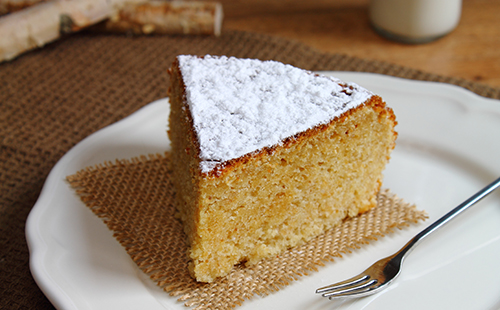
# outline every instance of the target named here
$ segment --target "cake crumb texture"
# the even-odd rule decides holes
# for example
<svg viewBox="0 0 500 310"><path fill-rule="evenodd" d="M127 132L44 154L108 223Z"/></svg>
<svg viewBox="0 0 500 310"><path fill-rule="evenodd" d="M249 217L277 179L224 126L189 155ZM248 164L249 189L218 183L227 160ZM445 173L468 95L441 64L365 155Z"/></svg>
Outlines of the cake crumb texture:
<svg viewBox="0 0 500 310"><path fill-rule="evenodd" d="M169 136L172 144L173 179L176 192L176 205L190 244L191 273L199 282L210 282L229 273L235 265L242 263L251 265L263 259L277 255L287 249L304 243L338 224L347 217L353 217L376 206L375 198L382 184L382 173L394 147L397 134L393 131L396 123L394 114L379 97L361 89L364 94L370 94L366 99L326 121L318 121L316 125L284 138L278 143L266 145L221 163L215 173L205 172L200 164L204 159L201 153L200 141L187 98L190 86L186 86L182 69L176 60L170 71L171 78L170 95L171 107ZM233 72L232 66L227 66L227 71ZM339 85L348 85L338 80Z"/></svg>

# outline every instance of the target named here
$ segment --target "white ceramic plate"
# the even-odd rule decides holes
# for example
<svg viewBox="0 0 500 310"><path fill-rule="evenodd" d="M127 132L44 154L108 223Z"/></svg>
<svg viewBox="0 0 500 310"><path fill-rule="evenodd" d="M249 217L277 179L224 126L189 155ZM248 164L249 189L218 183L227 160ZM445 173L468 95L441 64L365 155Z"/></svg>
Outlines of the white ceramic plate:
<svg viewBox="0 0 500 310"><path fill-rule="evenodd" d="M416 233L500 175L500 101L485 99L458 87L443 84L413 81L366 73L326 72L347 81L353 81L381 95L395 111L398 121L399 140L386 171L384 185L406 200L427 211L430 217L428 221L390 235L323 268L318 272L299 280L282 290L263 298L257 297L245 302L240 309L490 309L500 309L500 192L494 193L421 243L405 261L403 272L396 282L385 291L377 295L357 300L330 301L314 294L316 288L355 275L376 260L393 253ZM86 138L67 153L52 170L37 202L29 216L26 231L30 252L30 266L36 282L54 305L61 309L186 309L183 305L160 290L140 272L103 223L86 208L65 181L65 177L87 166L150 153L161 153L170 147L165 133L169 102L164 99L150 104L129 117Z"/></svg>

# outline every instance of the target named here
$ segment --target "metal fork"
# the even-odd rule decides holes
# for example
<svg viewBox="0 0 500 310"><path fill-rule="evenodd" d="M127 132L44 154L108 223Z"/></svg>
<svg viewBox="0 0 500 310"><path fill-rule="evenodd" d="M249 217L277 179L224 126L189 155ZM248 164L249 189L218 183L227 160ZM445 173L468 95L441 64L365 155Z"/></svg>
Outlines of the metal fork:
<svg viewBox="0 0 500 310"><path fill-rule="evenodd" d="M409 241L406 245L393 255L379 260L359 275L344 281L323 287L316 290L317 293L330 299L337 298L356 298L371 295L381 291L387 287L401 272L403 260L413 247L427 236L476 203L500 186L500 177L493 182L459 205L422 231Z"/></svg>

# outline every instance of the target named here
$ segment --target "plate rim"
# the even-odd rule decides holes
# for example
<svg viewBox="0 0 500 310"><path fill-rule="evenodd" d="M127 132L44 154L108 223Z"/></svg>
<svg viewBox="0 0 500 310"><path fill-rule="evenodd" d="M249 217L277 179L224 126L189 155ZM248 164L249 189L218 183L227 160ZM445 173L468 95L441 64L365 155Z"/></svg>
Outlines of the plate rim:
<svg viewBox="0 0 500 310"><path fill-rule="evenodd" d="M41 215L48 210L47 202L50 202L52 192L55 186L61 182L59 178L71 157L96 137L108 132L110 129L122 126L140 117L149 111L153 106L164 104L167 98L163 98L154 101L146 105L124 118L97 131L86 137L74 145L52 168L45 181L39 196L28 216L26 221L25 234L29 250L29 267L35 281L42 291L53 304L56 308L73 309L77 309L77 305L73 301L45 270L43 262L49 250L48 245L39 232L40 228L39 220ZM388 80L392 83L397 83L421 85L426 90L430 90L434 93L445 87L452 93L457 96L470 98L473 101L478 101L471 104L476 107L477 102L481 102L481 108L488 107L492 104L497 104L491 109L498 109L497 113L500 113L500 100L483 97L471 91L456 85L439 82L415 80L385 75L376 73L344 71L317 71L319 73L337 76L341 76L341 79L346 80L345 77L355 77L348 80L355 80L359 77L367 77L371 79L379 79L381 83Z"/></svg>

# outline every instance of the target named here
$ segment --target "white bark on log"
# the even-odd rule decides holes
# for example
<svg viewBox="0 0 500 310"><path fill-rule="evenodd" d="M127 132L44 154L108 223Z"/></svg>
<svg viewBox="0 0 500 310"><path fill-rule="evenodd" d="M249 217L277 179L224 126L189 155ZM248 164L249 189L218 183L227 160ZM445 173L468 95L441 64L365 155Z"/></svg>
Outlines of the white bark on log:
<svg viewBox="0 0 500 310"><path fill-rule="evenodd" d="M57 39L65 33L73 32L101 21L109 17L113 13L112 6L105 0L57 0L46 2L29 7L20 11L9 14L0 18L0 61L12 59L24 52L44 45Z"/></svg>
<svg viewBox="0 0 500 310"><path fill-rule="evenodd" d="M124 33L143 34L149 34L153 33L162 34L193 34L212 35L219 36L221 32L223 16L222 5L216 2L196 1L136 1L127 1L120 5L114 14L101 25L94 28L104 31Z"/></svg>
<svg viewBox="0 0 500 310"><path fill-rule="evenodd" d="M27 51L40 47L57 39L64 35L104 21L95 28L101 31L142 34L156 33L161 34L199 34L220 36L223 16L221 4L216 2L194 1L123 0L53 0L42 2L12 13L0 17L0 62L10 60ZM26 3L40 0L21 0Z"/></svg>
<svg viewBox="0 0 500 310"><path fill-rule="evenodd" d="M0 16L6 14L21 10L34 5L38 3L48 1L46 0L0 0Z"/></svg>

